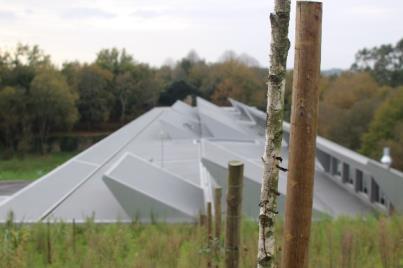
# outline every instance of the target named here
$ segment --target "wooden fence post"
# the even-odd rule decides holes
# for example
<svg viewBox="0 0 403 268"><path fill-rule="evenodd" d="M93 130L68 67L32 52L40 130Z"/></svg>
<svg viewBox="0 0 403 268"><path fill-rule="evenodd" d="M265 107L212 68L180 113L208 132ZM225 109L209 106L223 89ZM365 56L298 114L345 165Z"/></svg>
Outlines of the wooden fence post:
<svg viewBox="0 0 403 268"><path fill-rule="evenodd" d="M212 209L211 202L208 202L207 205L207 225L208 243L208 260L207 265L208 267L212 267Z"/></svg>
<svg viewBox="0 0 403 268"><path fill-rule="evenodd" d="M214 253L216 258L218 258L220 254L220 248L221 228L222 221L221 216L222 210L221 210L222 190L221 186L214 189L214 211L215 217L214 215L215 223L215 228L214 249ZM218 264L215 266L218 267Z"/></svg>
<svg viewBox="0 0 403 268"><path fill-rule="evenodd" d="M199 218L199 222L200 226L203 226L201 227L205 226L206 222L206 215L202 213L200 213Z"/></svg>
<svg viewBox="0 0 403 268"><path fill-rule="evenodd" d="M286 200L282 263L281 268L308 267L308 251L312 212L314 168L316 142L319 82L320 76L321 39L322 3L317 2L297 1L296 36L292 104L291 126L289 148L287 189Z"/></svg>
<svg viewBox="0 0 403 268"><path fill-rule="evenodd" d="M215 238L218 242L220 240L221 234L221 221L222 223L221 216L221 204L222 188L218 187L216 187L214 193L214 199L215 217Z"/></svg>
<svg viewBox="0 0 403 268"><path fill-rule="evenodd" d="M243 173L244 166L243 162L237 161L230 161L228 165L229 174L228 179L227 206L226 226L225 243L225 268L239 268L240 241L241 212L242 204Z"/></svg>
<svg viewBox="0 0 403 268"><path fill-rule="evenodd" d="M50 224L48 220L47 225L47 262L48 264L52 264L52 252L51 241Z"/></svg>
<svg viewBox="0 0 403 268"><path fill-rule="evenodd" d="M76 225L75 220L73 217L72 226L72 242L73 252L75 255L76 251Z"/></svg>

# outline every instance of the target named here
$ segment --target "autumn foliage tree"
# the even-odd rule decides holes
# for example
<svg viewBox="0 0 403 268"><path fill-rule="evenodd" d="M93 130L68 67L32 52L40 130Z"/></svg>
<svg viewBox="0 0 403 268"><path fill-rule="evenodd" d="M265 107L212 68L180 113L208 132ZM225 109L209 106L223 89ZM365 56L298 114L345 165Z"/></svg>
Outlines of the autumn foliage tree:
<svg viewBox="0 0 403 268"><path fill-rule="evenodd" d="M112 48L99 50L93 62L86 63L75 61L65 62L59 70L52 62L51 58L38 47L18 44L14 50L6 51L0 49L0 152L6 155L11 155L17 151L23 153L41 148L45 152L48 141L71 127L75 131L75 135L81 135L80 131L111 131L136 117L156 105L169 105L189 95L200 96L220 105L229 105L227 98L230 97L263 110L265 109L267 69L259 66L257 60L246 54L238 54L232 51L227 51L215 62L208 62L192 50L178 61L168 60L163 66L156 68L136 61L134 57L124 49ZM351 149L358 150L377 160L384 146L390 146L395 168L403 169L400 159L402 128L399 123L391 125L386 128L388 135L379 135L386 131L374 126L387 119L376 119L380 109L385 110L386 102L392 105L392 98L403 84L402 74L403 66L403 40L393 45L387 44L372 48L360 50L350 71L329 75L323 74L320 80L320 95L319 134ZM288 122L291 111L292 70L287 70L284 99L284 119ZM61 119L62 110L69 111L66 118ZM61 107L59 111L53 103Z"/></svg>
<svg viewBox="0 0 403 268"><path fill-rule="evenodd" d="M399 87L390 93L385 102L375 111L374 119L371 123L369 129L365 135L363 135L363 143L361 151L375 159L379 159L382 155L382 148L386 146L390 147L393 161L392 166L397 168L403 171L403 94L403 87Z"/></svg>
<svg viewBox="0 0 403 268"><path fill-rule="evenodd" d="M229 104L228 99L230 97L238 100L242 98L242 87L238 84L236 84L233 80L229 79L226 79L222 81L216 86L214 91L211 97L211 100L216 104L222 106L228 105Z"/></svg>
<svg viewBox="0 0 403 268"><path fill-rule="evenodd" d="M320 102L319 125L319 134L349 148L356 150L360 148L362 133L366 132L371 121L375 110L381 103L387 89L380 87L377 83L368 73L362 72L346 72L327 84L327 88L323 91Z"/></svg>
<svg viewBox="0 0 403 268"><path fill-rule="evenodd" d="M221 105L229 105L228 100L225 98L231 97L240 101L251 105L260 107L264 106L265 92L265 82L253 68L249 67L244 63L237 59L231 59L224 62L212 66L213 72L213 78L215 81L211 98L212 101Z"/></svg>

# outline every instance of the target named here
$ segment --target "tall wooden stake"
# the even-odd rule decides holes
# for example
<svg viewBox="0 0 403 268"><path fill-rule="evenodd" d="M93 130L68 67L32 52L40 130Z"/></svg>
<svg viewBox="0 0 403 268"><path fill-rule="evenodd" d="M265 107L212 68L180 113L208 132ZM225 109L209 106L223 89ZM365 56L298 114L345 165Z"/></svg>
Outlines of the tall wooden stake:
<svg viewBox="0 0 403 268"><path fill-rule="evenodd" d="M211 202L208 202L207 205L207 225L208 243L208 247L209 251L208 256L207 267L212 267L212 209Z"/></svg>
<svg viewBox="0 0 403 268"><path fill-rule="evenodd" d="M47 225L47 262L48 264L52 264L52 254L51 239L50 224L48 220Z"/></svg>
<svg viewBox="0 0 403 268"><path fill-rule="evenodd" d="M226 224L225 245L225 268L239 268L240 238L241 214L242 202L243 174L244 167L243 163L239 161L230 161L228 165L229 174L228 179L227 206Z"/></svg>
<svg viewBox="0 0 403 268"><path fill-rule="evenodd" d="M316 141L318 105L318 93L320 74L321 46L322 3L299 1L297 4L295 57L294 68L291 125L289 148L289 156L285 219L282 264L281 268L302 267L308 267L308 251L310 232L312 213L313 191L314 168Z"/></svg>
<svg viewBox="0 0 403 268"><path fill-rule="evenodd" d="M214 253L216 258L218 258L220 252L220 248L221 228L221 221L222 223L221 214L222 213L221 206L222 192L222 188L218 187L214 189L214 208L215 218L214 216L215 222L215 230L214 249ZM215 266L218 267L218 264Z"/></svg>
<svg viewBox="0 0 403 268"><path fill-rule="evenodd" d="M72 226L72 242L73 252L75 255L76 251L76 225L75 220L73 217Z"/></svg>
<svg viewBox="0 0 403 268"><path fill-rule="evenodd" d="M221 204L222 188L217 187L219 188L215 188L214 195L214 199L215 217L215 238L218 242L220 240L221 234L221 210Z"/></svg>
<svg viewBox="0 0 403 268"><path fill-rule="evenodd" d="M274 235L274 226L277 213L278 182L279 174L279 170L283 170L281 167L281 155L282 129L284 98L286 67L288 52L290 45L288 38L288 30L290 14L290 0L274 0L275 4L275 12L270 14L271 30L270 65L268 78L266 134L265 150L262 158L264 167L260 198L258 254L257 259L258 267L273 267L274 263L275 246Z"/></svg>
<svg viewBox="0 0 403 268"><path fill-rule="evenodd" d="M206 215L202 213L200 213L199 218L199 222L200 226L203 226L201 227L205 226L206 222Z"/></svg>

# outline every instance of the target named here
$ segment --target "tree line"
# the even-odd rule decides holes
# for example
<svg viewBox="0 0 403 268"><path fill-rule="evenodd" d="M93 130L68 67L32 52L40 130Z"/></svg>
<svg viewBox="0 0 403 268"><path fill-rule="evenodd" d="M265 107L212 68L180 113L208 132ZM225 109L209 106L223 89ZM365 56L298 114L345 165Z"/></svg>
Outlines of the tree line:
<svg viewBox="0 0 403 268"><path fill-rule="evenodd" d="M170 105L178 99L183 99L189 95L201 96L219 105L228 105L227 96L264 110L266 103L266 93L267 69L260 67L255 59L245 54L238 55L230 51L225 52L217 62L211 63L199 57L195 51L191 51L183 58L176 62L168 61L160 67L153 67L139 62L124 49L104 49L98 52L93 62L85 63L74 61L63 63L61 67L57 67L48 55L37 46L19 45L11 52L0 51L0 147L3 157L30 152L46 153L53 149L50 143L52 137L59 133L74 133L112 131L157 105ZM331 74L323 73L320 85L320 93L319 134L342 145L376 159L380 158L383 146L389 146L394 160L393 166L403 170L403 39L395 45L386 45L358 51L354 62L349 70ZM286 73L285 120L289 120L292 83L292 70Z"/></svg>
<svg viewBox="0 0 403 268"><path fill-rule="evenodd" d="M124 49L104 49L98 52L95 60L87 64L76 61L66 62L59 68L52 62L50 57L38 47L19 44L13 52L0 52L0 147L7 158L17 152L22 155L28 152L48 153L51 149L49 142L51 137L58 133L73 132L83 132L112 131L150 109L156 105L170 105L178 99L182 99L189 95L199 95L212 100L219 104L227 104L226 97L232 96L248 103L259 105L264 87L264 74L256 71L254 59L246 55L238 56L231 52L224 53L219 63L208 63L192 51L185 57L176 63L168 62L158 69L137 61Z"/></svg>

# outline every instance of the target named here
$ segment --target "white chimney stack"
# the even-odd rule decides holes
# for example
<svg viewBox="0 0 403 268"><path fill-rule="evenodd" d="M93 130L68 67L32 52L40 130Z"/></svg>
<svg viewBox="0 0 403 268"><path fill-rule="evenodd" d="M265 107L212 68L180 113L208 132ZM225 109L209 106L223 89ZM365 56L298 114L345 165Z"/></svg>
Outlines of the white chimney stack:
<svg viewBox="0 0 403 268"><path fill-rule="evenodd" d="M381 163L388 167L390 167L391 163L392 163L392 159L390 155L390 148L388 147L384 147L383 154L383 155L380 161L381 161Z"/></svg>

